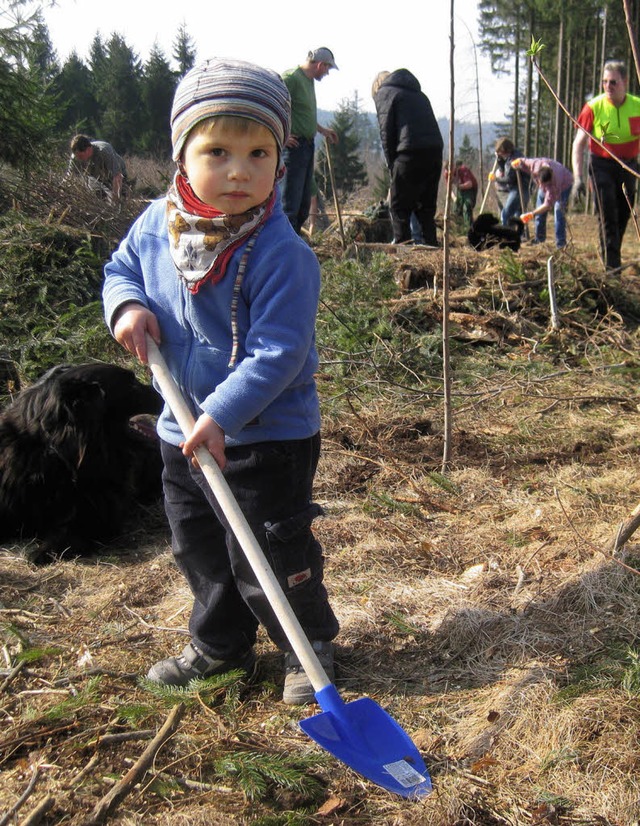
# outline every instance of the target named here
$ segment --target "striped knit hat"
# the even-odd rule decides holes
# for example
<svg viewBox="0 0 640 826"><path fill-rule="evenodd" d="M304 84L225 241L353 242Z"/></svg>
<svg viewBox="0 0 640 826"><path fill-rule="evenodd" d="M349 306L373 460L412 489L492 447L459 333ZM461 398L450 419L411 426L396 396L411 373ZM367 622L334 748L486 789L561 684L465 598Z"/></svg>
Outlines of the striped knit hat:
<svg viewBox="0 0 640 826"><path fill-rule="evenodd" d="M190 130L198 123L208 118L222 115L243 117L260 123L273 133L279 150L285 145L290 133L291 105L288 89L278 74L273 71L239 60L213 58L205 61L191 69L177 85L171 115L171 134L174 160L178 162Z"/></svg>

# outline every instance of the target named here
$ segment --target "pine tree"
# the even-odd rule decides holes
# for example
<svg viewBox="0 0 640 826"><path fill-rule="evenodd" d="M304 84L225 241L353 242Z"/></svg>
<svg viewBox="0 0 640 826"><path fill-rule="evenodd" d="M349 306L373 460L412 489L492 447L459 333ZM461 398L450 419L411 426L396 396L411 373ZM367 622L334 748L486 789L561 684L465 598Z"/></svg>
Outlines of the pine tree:
<svg viewBox="0 0 640 826"><path fill-rule="evenodd" d="M472 145L469 136L465 133L456 154L457 159L463 164L471 169L477 168L479 160L479 154L477 148Z"/></svg>
<svg viewBox="0 0 640 826"><path fill-rule="evenodd" d="M55 50L54 50L48 29L42 19L41 12L37 11L34 17L34 24L30 40L25 49L25 55L26 67L31 75L38 80L44 87L53 82L60 72L60 68Z"/></svg>
<svg viewBox="0 0 640 826"><path fill-rule="evenodd" d="M99 107L93 92L92 73L75 52L72 52L65 62L52 87L59 109L59 131L68 133L70 137L74 134L83 133L90 135L96 134L98 126Z"/></svg>
<svg viewBox="0 0 640 826"><path fill-rule="evenodd" d="M141 89L145 113L145 128L140 141L140 148L146 152L163 156L170 156L171 145L168 124L169 116L176 85L176 78L164 54L157 44L154 45L144 69Z"/></svg>
<svg viewBox="0 0 640 826"><path fill-rule="evenodd" d="M41 20L38 14L21 17L20 9L25 3L13 1L9 10L4 11L0 28L0 133L2 137L0 144L0 159L12 164L25 167L37 160L41 149L43 157L47 151L46 142L53 132L55 125L55 112L53 103L42 77L30 67L28 51L33 41L35 31Z"/></svg>
<svg viewBox="0 0 640 826"><path fill-rule="evenodd" d="M174 42L172 56L178 66L178 73L179 77L183 76L194 66L196 58L197 51L193 40L187 31L184 21L179 29Z"/></svg>
<svg viewBox="0 0 640 826"><path fill-rule="evenodd" d="M339 143L329 148L336 190L343 199L357 188L367 183L367 173L360 156L360 141L355 129L356 113L351 102L342 100L330 126L338 135ZM319 151L316 172L319 187L327 198L333 195L327 156L327 147L325 143Z"/></svg>
<svg viewBox="0 0 640 826"><path fill-rule="evenodd" d="M139 116L142 109L141 82L142 69L138 58L120 34L112 34L107 46L99 77L94 76L97 100L101 107L100 129L98 136L111 143L119 153L130 151L136 148L144 131L144 124Z"/></svg>
<svg viewBox="0 0 640 826"><path fill-rule="evenodd" d="M103 71L104 71L107 59L106 47L102 38L99 33L96 33L91 44L89 56L89 67L95 84Z"/></svg>

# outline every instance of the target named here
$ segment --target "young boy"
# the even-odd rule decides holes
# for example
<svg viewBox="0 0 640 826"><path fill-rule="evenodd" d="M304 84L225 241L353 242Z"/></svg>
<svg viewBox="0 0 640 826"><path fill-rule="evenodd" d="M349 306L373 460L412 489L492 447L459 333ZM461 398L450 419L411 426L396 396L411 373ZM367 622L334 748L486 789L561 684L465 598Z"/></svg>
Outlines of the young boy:
<svg viewBox="0 0 640 826"><path fill-rule="evenodd" d="M135 223L105 269L104 299L106 320L118 342L146 363L145 333L152 335L197 419L193 433L186 439L166 405L158 421L164 465L164 496L176 563L187 579L194 598L189 627L192 639L180 654L155 663L147 678L172 686L239 668L252 673L257 627L261 622L274 643L285 652L284 703L312 703L315 694L197 465L192 460L194 449L203 444L216 459L329 677L333 680L333 644L339 628L323 583L323 552L310 527L322 510L310 500L320 447L320 415L314 375L318 363L314 331L319 289L319 264L309 246L296 235L282 209L277 183L282 174L281 155L290 131L290 99L285 85L276 73L241 61L212 59L193 68L177 86L171 116L173 156L178 168L167 196L152 203Z"/></svg>

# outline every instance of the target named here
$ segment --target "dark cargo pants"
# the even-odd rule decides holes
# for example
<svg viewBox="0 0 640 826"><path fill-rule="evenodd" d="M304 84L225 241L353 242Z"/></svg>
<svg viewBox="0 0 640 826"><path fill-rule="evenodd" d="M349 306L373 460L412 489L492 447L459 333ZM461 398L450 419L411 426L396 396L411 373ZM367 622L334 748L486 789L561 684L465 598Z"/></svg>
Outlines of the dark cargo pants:
<svg viewBox="0 0 640 826"><path fill-rule="evenodd" d="M243 654L255 643L258 623L263 625L273 642L283 651L291 648L241 548L232 533L202 473L184 457L180 449L163 442L165 509L172 532L172 547L176 563L186 578L194 598L189 627L193 640L203 652L215 658L230 659ZM338 634L338 622L329 604L323 581L323 550L310 529L313 519L322 513L321 507L311 501L312 486L319 456L320 436L307 439L271 442L227 448L225 478L267 558L309 640L330 641Z"/></svg>
<svg viewBox="0 0 640 826"><path fill-rule="evenodd" d="M631 212L629 204L634 205L636 188L636 177L612 159L590 155L590 175L594 190L595 207L599 217L600 245L607 269L615 269L621 266L621 246ZM634 158L624 162L631 168L637 171L639 166Z"/></svg>

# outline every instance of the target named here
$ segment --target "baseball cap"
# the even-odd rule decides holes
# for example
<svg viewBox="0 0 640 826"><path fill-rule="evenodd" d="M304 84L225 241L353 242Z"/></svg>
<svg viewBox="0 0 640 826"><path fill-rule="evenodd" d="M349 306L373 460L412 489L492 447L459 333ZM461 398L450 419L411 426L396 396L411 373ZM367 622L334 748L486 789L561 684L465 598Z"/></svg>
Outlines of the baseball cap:
<svg viewBox="0 0 640 826"><path fill-rule="evenodd" d="M331 50L326 47L320 47L309 52L308 56L308 60L312 62L320 62L328 64L331 68L338 69L337 65L336 65L334 56Z"/></svg>

